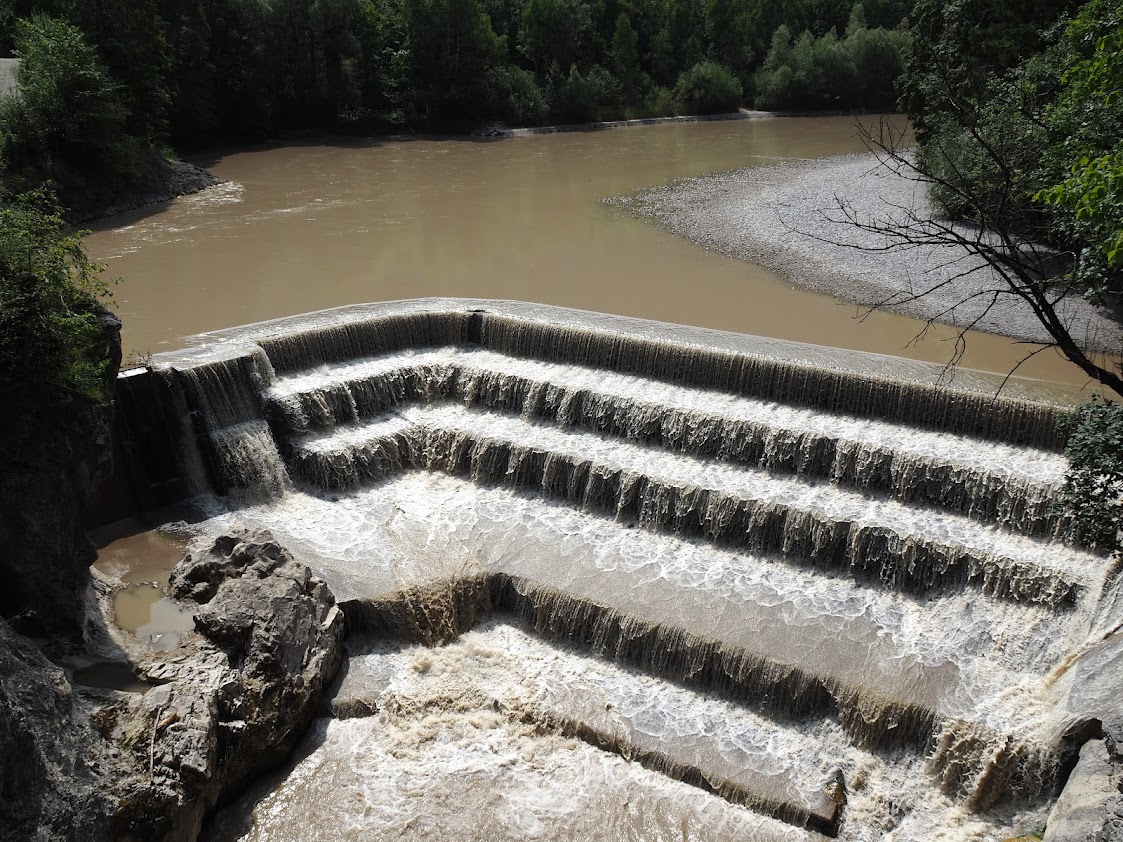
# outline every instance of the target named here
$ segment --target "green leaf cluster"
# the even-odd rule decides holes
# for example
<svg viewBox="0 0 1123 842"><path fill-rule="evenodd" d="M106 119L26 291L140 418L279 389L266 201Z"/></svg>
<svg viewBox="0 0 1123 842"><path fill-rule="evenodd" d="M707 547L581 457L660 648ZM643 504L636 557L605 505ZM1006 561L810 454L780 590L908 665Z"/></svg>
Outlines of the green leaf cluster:
<svg viewBox="0 0 1123 842"><path fill-rule="evenodd" d="M1120 535L1123 528L1123 406L1100 400L1079 407L1065 450L1070 464L1063 491L1065 506L1072 517L1076 533L1090 547L1117 553L1123 546Z"/></svg>
<svg viewBox="0 0 1123 842"><path fill-rule="evenodd" d="M731 71L716 63L707 61L698 64L684 73L679 79L675 89L675 96L687 113L705 114L726 113L737 109L742 96L741 84Z"/></svg>
<svg viewBox="0 0 1123 842"><path fill-rule="evenodd" d="M43 189L21 195L0 207L0 393L7 412L18 416L17 406L65 409L84 401L105 400L110 362L114 354L101 321L102 304L109 300L110 289L101 267L89 261L78 234L69 231L54 196Z"/></svg>
<svg viewBox="0 0 1123 842"><path fill-rule="evenodd" d="M933 194L948 215L992 227L998 223L1026 240L1049 245L1070 257L1071 271L1055 279L1057 285L1074 287L1096 300L1123 292L1123 108L1123 0L1095 0L1082 4L1039 1L1028 6L1026 20L1005 32L1000 25L1008 20L996 0L954 0L950 4L918 0L915 45L903 82L904 100L920 140L923 162L942 182Z"/></svg>
<svg viewBox="0 0 1123 842"><path fill-rule="evenodd" d="M90 173L127 171L137 148L126 126L128 114L120 99L120 89L77 27L63 20L39 15L20 21L15 32L15 52L21 59L18 74L19 94L0 101L0 150L10 188L35 185L45 180L69 181Z"/></svg>
<svg viewBox="0 0 1123 842"><path fill-rule="evenodd" d="M1064 72L1056 103L1047 111L1047 119L1067 134L1060 147L1049 150L1055 171L1070 163L1063 179L1034 193L1034 201L1048 208L1055 226L1080 252L1076 267L1076 281L1094 294L1123 293L1123 2L1090 2L1071 25L1066 40L1082 46L1091 41L1095 46L1090 56L1077 53Z"/></svg>
<svg viewBox="0 0 1123 842"><path fill-rule="evenodd" d="M894 110L897 98L895 85L902 72L911 41L909 33L899 29L867 28L864 6L859 4L853 7L844 35L840 37L833 28L817 37L808 29L795 38L785 25L780 27L774 33L766 59L754 79L757 107L770 110Z"/></svg>

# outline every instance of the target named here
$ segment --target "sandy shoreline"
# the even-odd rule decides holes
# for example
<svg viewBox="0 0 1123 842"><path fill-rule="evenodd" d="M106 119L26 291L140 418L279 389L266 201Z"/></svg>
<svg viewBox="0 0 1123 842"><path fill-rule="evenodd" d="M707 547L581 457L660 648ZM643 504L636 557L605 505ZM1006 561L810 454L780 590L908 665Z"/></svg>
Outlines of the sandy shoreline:
<svg viewBox="0 0 1123 842"><path fill-rule="evenodd" d="M930 211L922 186L890 172L870 153L781 163L730 171L677 182L606 201L649 218L713 251L775 269L795 285L868 307L876 306L916 318L933 320L1030 341L1047 341L1047 336L1026 303L1006 296L983 315L984 301L970 296L993 285L993 275L985 269L955 280L950 280L972 266L957 248L924 246L890 253L863 251L837 243L876 247L885 242L839 221L838 199L846 200L861 217L885 216L894 207ZM1072 298L1061 304L1071 332L1087 349L1106 350L1123 345L1122 327L1084 300ZM946 280L945 287L923 298L884 304L893 295L928 289Z"/></svg>

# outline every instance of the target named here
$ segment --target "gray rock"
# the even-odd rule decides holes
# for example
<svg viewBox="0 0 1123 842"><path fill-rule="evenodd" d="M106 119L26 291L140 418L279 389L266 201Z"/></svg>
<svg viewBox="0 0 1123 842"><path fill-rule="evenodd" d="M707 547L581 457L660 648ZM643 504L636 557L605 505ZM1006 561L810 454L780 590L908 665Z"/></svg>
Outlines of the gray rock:
<svg viewBox="0 0 1123 842"><path fill-rule="evenodd" d="M207 810L286 757L303 734L316 711L325 685L336 675L342 654L343 616L327 586L264 532L239 532L193 549L173 572L173 593L199 605L196 628L176 651L151 653L137 668L155 687L144 695L103 690L77 690L33 644L0 622L0 840L74 840L83 842L196 839Z"/></svg>
<svg viewBox="0 0 1123 842"><path fill-rule="evenodd" d="M173 597L200 605L194 619L197 631L172 658L143 666L147 679L168 683L145 695L136 719L146 727L133 733L133 750L148 750L151 778L144 793L136 793L122 831L159 824L161 839L195 839L207 810L286 757L311 722L324 688L338 670L342 654L343 617L329 589L265 531L238 531L192 549L172 572L169 589ZM145 797L158 789L158 798Z"/></svg>
<svg viewBox="0 0 1123 842"><path fill-rule="evenodd" d="M1113 769L1104 740L1090 740L1082 747L1078 762L1049 816L1043 842L1085 842L1094 838L1104 825L1108 806L1119 794Z"/></svg>
<svg viewBox="0 0 1123 842"><path fill-rule="evenodd" d="M71 186L59 196L67 209L67 218L72 222L86 222L169 201L174 198L195 193L224 182L205 170L188 162L166 159L154 149L148 149L140 155L136 174L124 179L117 177L103 177L91 179L78 186Z"/></svg>
<svg viewBox="0 0 1123 842"><path fill-rule="evenodd" d="M18 75L19 59L9 58L0 58L0 99L12 96L16 93L18 86Z"/></svg>
<svg viewBox="0 0 1123 842"><path fill-rule="evenodd" d="M114 801L105 791L103 775L114 767L111 746L102 738L62 672L33 645L0 620L0 840L13 840L97 839L108 838L103 831L114 811Z"/></svg>

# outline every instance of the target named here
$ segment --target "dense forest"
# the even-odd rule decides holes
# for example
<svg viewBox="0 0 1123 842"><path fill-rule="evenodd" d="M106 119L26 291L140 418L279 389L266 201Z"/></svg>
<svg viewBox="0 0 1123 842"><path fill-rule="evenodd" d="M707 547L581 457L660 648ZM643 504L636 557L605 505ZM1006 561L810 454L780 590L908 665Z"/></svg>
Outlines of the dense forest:
<svg viewBox="0 0 1123 842"><path fill-rule="evenodd" d="M46 160L63 169L85 162L98 170L127 167L137 147L169 145L178 150L255 140L290 131L468 130L489 122L525 125L729 111L746 104L778 109L893 110L897 98L893 87L909 44L907 0L529 0L7 0L0 8L0 54L22 57L20 104L9 103L0 118L0 135L10 170L40 176Z"/></svg>

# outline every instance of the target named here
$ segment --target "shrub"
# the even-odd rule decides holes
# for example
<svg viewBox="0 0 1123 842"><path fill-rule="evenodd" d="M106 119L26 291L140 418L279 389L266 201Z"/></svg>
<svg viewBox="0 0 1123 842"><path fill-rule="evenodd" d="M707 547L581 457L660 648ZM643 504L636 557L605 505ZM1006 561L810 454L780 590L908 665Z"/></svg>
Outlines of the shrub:
<svg viewBox="0 0 1123 842"><path fill-rule="evenodd" d="M500 119L521 125L540 125L545 121L548 111L548 103L534 73L513 65L489 70L486 86L494 115Z"/></svg>
<svg viewBox="0 0 1123 842"><path fill-rule="evenodd" d="M556 119L563 123L584 123L602 120L617 106L620 98L619 84L613 75L599 65L594 65L584 75L573 65L566 80L555 88L553 99L553 110Z"/></svg>
<svg viewBox="0 0 1123 842"><path fill-rule="evenodd" d="M136 147L126 129L126 112L120 101L118 89L97 57L97 53L72 23L44 16L36 16L20 22L16 34L16 50L21 59L18 75L18 96L5 99L0 107L0 136L7 167L31 183L47 178L65 179L69 172L128 172L135 161Z"/></svg>
<svg viewBox="0 0 1123 842"><path fill-rule="evenodd" d="M697 114L711 114L735 111L739 107L742 93L742 85L729 70L718 64L710 61L698 63L679 77L675 90L675 97L682 105L686 113Z"/></svg>
<svg viewBox="0 0 1123 842"><path fill-rule="evenodd" d="M102 277L102 268L88 260L78 234L69 232L53 194L40 189L20 196L0 210L0 397L8 409L28 401L38 406L66 406L77 400L99 400L105 398L110 352L100 320L100 302L108 298L109 287Z"/></svg>
<svg viewBox="0 0 1123 842"><path fill-rule="evenodd" d="M646 108L651 117L659 117L676 116L682 108L675 99L673 92L665 87L658 87L647 101Z"/></svg>
<svg viewBox="0 0 1123 842"><path fill-rule="evenodd" d="M1077 534L1092 547L1112 551L1120 550L1120 530L1123 525L1123 406L1097 400L1078 408L1066 448L1070 466L1065 480L1064 501L1073 518Z"/></svg>

